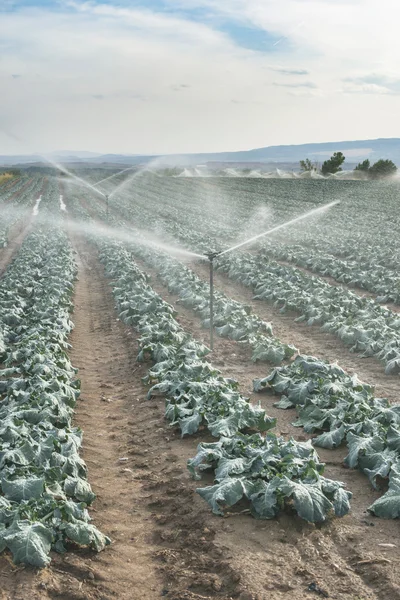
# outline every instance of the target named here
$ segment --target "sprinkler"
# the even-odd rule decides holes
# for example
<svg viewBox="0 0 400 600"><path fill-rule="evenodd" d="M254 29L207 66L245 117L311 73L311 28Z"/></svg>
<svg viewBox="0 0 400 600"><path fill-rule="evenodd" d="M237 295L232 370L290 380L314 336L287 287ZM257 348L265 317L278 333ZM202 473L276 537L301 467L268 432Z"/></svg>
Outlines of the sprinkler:
<svg viewBox="0 0 400 600"><path fill-rule="evenodd" d="M274 227L247 240L222 251L216 252L209 251L205 253L210 263L210 347L213 351L213 337L214 315L214 285L213 281L214 267L213 261L218 257L231 252L235 250L251 244L257 240L263 237L285 228L291 225L299 222L309 217L323 212L340 203L340 199L319 207Z"/></svg>
<svg viewBox="0 0 400 600"><path fill-rule="evenodd" d="M109 195L107 194L105 195L106 205L106 215L107 223L109 220Z"/></svg>
<svg viewBox="0 0 400 600"><path fill-rule="evenodd" d="M213 352L214 340L213 330L214 326L214 284L213 280L214 270L214 259L219 256L220 252L213 252L209 252L204 255L209 259L210 269L210 299L209 303L210 309L210 348Z"/></svg>

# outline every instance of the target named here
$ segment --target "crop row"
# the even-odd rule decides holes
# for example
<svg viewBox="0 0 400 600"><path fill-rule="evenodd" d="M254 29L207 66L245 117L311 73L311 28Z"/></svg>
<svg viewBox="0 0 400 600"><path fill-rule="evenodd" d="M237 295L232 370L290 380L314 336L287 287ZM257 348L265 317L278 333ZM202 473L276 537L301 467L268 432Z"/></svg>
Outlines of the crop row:
<svg viewBox="0 0 400 600"><path fill-rule="evenodd" d="M251 308L231 299L221 292L215 291L214 296L214 324L217 335L231 339L247 345L252 349L252 361L267 361L275 364L279 364L286 359L293 357L298 352L294 346L285 344L273 336L272 325L262 320L256 315L251 313ZM137 240L133 245L134 253L156 270L160 280L168 288L169 292L179 296L179 302L200 316L203 327L210 329L210 308L209 285L201 280L190 268L163 252L145 245L140 245L140 234L137 232Z"/></svg>
<svg viewBox="0 0 400 600"><path fill-rule="evenodd" d="M264 244L262 253L275 259L289 261L299 266L320 274L334 278L336 281L364 289L377 295L377 302L382 303L392 302L400 305L400 277L397 269L392 269L373 262L363 263L359 258L348 260L342 259L313 248L308 248L301 245L293 246L275 242L274 243Z"/></svg>
<svg viewBox="0 0 400 600"><path fill-rule="evenodd" d="M173 307L167 303L148 285L146 277L133 262L130 252L120 242L97 242L107 275L113 279L113 291L118 313L124 322L135 327L140 332L138 361L152 360L153 364L143 381L150 386L148 397L161 395L166 397L166 417L173 426L179 426L182 435L195 433L202 425L214 436L220 439L215 443L199 445L197 456L188 463L193 475L198 478L204 469L215 470L215 485L198 489L199 494L207 500L215 513L222 514L223 507L235 505L243 496L250 501L252 513L259 518L272 518L287 504L293 504L299 515L309 521L316 522L325 520L331 511L340 516L348 513L350 493L344 490L341 483L325 479L322 475L324 469L311 445L284 440L269 432L265 437L260 433L271 429L275 424L260 407L254 407L238 391L237 381L225 378L205 358L209 350L186 333L176 321ZM257 432L250 435L249 430Z"/></svg>
<svg viewBox="0 0 400 600"><path fill-rule="evenodd" d="M253 380L254 391L270 390L282 396L276 407L286 409L296 407L299 419L293 425L304 428L307 433L320 433L313 441L314 445L331 449L339 446L346 440L349 452L344 462L350 468L358 467L369 479L374 488L379 489L382 481L389 478L389 490L368 509L375 515L386 518L396 518L400 516L400 404L390 405L387 399L376 398L372 387L359 381L357 376L350 376L336 364L330 364L310 356L298 356L291 365L275 368L270 375L263 379Z"/></svg>
<svg viewBox="0 0 400 600"><path fill-rule="evenodd" d="M71 424L73 409L79 395L79 381L67 355L68 345L67 338L73 326L69 314L72 309L72 298L76 269L72 251L66 236L60 229L46 227L38 222L36 229L25 240L19 252L0 282L0 423L0 549L8 548L12 551L15 561L40 566L48 565L50 548L63 553L70 541L100 550L109 542L92 524L86 507L95 497L87 480L87 469L79 453L83 433Z"/></svg>
<svg viewBox="0 0 400 600"><path fill-rule="evenodd" d="M219 291L214 291L214 324L217 335L231 339L247 345L252 349L252 361L266 361L276 364L293 357L298 351L293 345L284 344L277 338L273 336L272 325L262 320L256 315L251 313L251 308L231 299ZM139 243L142 239L146 242L145 237L137 230L127 227L126 231L132 236L132 246L134 253L157 271L157 275L170 292L179 296L179 302L200 316L203 328L210 328L209 285L201 280L191 269L166 253L148 245ZM114 226L124 230L124 223L114 217L110 217L109 221ZM98 206L96 210L100 217L105 218L105 210Z"/></svg>
<svg viewBox="0 0 400 600"><path fill-rule="evenodd" d="M254 289L255 298L272 303L283 312L290 310L299 313L298 321L304 321L310 325L317 324L322 326L325 331L336 334L353 352L359 352L364 356L375 356L383 362L387 374L400 373L400 316L369 298L361 297L341 287L332 286L321 278L309 276L297 268L282 265L264 257L241 252L236 252L216 258L215 266L236 281ZM201 253L216 249L223 249L226 245L216 244L212 237L193 230L183 213L180 222L174 220L169 223L163 222L164 232L177 239L187 247ZM141 211L134 210L137 226L156 229L151 206ZM130 213L127 207L124 212Z"/></svg>
<svg viewBox="0 0 400 600"><path fill-rule="evenodd" d="M336 334L354 352L360 352L364 356L375 356L384 363L386 375L400 373L400 316L386 308L379 305L372 299L361 297L348 290L330 285L322 279L307 276L297 269L281 265L275 262L248 254L222 256L217 263L217 268L233 279L253 289L255 294L254 298L272 303L282 312L294 311L301 314L295 321L303 321L310 325L321 325L324 331Z"/></svg>
<svg viewBox="0 0 400 600"><path fill-rule="evenodd" d="M10 204L1 211L0 218L0 248L7 246L10 229L26 214L28 206L34 202L43 190L44 184L44 179L39 177L28 181L22 179L18 181L17 191L13 188L6 193L0 194L0 202L6 202L9 196L16 196Z"/></svg>

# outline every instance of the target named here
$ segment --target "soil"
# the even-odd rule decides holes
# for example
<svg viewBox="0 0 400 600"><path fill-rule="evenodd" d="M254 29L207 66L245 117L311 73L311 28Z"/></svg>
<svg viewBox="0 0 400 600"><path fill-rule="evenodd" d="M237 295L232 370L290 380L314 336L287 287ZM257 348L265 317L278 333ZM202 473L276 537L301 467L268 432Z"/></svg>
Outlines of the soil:
<svg viewBox="0 0 400 600"><path fill-rule="evenodd" d="M248 514L246 504L228 513L225 518L214 516L207 505L196 493L196 486L209 484L211 480L206 478L200 484L189 477L185 462L195 454L197 443L211 440L204 432L184 439L164 421L164 402L162 398L146 400L146 389L141 380L149 366L136 363L137 333L118 321L110 288L95 250L80 237L71 235L79 269L76 291L71 357L82 381L82 395L76 411L75 424L84 430L82 456L89 468L89 480L97 496L91 511L93 523L112 539L112 544L99 554L72 546L66 555L52 554L51 566L42 570L13 566L8 552L0 554L0 600L48 599L75 600L151 600L164 597L174 600L229 599L254 600L309 599L323 597L315 588L338 600L400 600L400 522L380 520L370 516L365 510L379 495L361 473L343 468L344 448L331 451L319 450L320 458L327 463L325 475L344 481L354 494L351 514L321 526L309 525L291 513L270 521L257 521ZM350 354L337 339L315 328L293 323L293 316L279 314L266 304L251 301L251 291L216 273L215 286L232 297L253 306L259 317L272 321L275 332L282 340L294 343L304 352L335 360L350 371L357 370L361 378L377 384L377 390L395 399L398 380L385 377L379 363ZM247 351L230 340L217 338L211 361L227 376L234 376L239 382L243 393L250 394L252 379L270 372L268 365L253 365ZM278 431L283 435L306 440L306 434L290 425L295 418L295 411L282 411L273 407L276 396L263 394L251 396L255 402L261 400L270 415L278 418ZM192 312L180 306L156 279L156 272L151 283L162 296L177 307L179 322L198 339L207 341L208 335ZM205 267L193 265L198 273L206 277Z"/></svg>

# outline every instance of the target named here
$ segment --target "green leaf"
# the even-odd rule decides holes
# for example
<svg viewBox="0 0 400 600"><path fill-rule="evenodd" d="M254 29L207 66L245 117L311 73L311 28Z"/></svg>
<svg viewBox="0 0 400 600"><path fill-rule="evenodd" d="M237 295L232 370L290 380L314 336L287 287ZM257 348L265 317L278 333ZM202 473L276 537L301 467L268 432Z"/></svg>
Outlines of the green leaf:
<svg viewBox="0 0 400 600"><path fill-rule="evenodd" d="M44 567L50 563L49 554L53 537L51 531L41 523L33 523L29 521L16 521L6 530L6 534L2 536L13 555L13 559L16 564L21 563L38 567Z"/></svg>
<svg viewBox="0 0 400 600"><path fill-rule="evenodd" d="M326 520L328 512L333 509L333 505L322 491L320 482L314 482L308 483L292 481L283 476L281 485L279 487L279 491L287 497L293 497L295 508L300 517L311 523L322 522Z"/></svg>
<svg viewBox="0 0 400 600"><path fill-rule="evenodd" d="M32 478L20 479L9 481L5 479L2 479L1 485L3 492L7 499L17 502L24 500L29 500L33 498L37 499L41 497L44 491L44 479L33 477Z"/></svg>
<svg viewBox="0 0 400 600"><path fill-rule="evenodd" d="M398 463L392 466L391 472L389 478L389 489L384 495L373 503L367 510L379 517L389 519L400 518L400 464Z"/></svg>
<svg viewBox="0 0 400 600"><path fill-rule="evenodd" d="M386 438L388 446L391 449L400 452L400 431L393 426L392 425L388 428L387 432L387 436Z"/></svg>
<svg viewBox="0 0 400 600"><path fill-rule="evenodd" d="M223 515L223 508L226 506L230 507L237 503L244 496L244 488L240 479L228 478L215 485L203 488L199 488L195 491L208 502L211 507L214 514Z"/></svg>
<svg viewBox="0 0 400 600"><path fill-rule="evenodd" d="M284 410L292 408L295 406L286 396L282 396L281 400L275 403L274 404L273 406Z"/></svg>
<svg viewBox="0 0 400 600"><path fill-rule="evenodd" d="M92 491L89 483L86 481L80 478L67 477L64 482L64 490L67 495L87 504L91 504L96 496Z"/></svg>
<svg viewBox="0 0 400 600"><path fill-rule="evenodd" d="M342 442L345 436L345 429L343 424L338 428L334 429L331 431L325 432L320 435L313 440L313 445L324 448L331 449L338 447Z"/></svg>
<svg viewBox="0 0 400 600"><path fill-rule="evenodd" d="M237 433L239 425L239 418L240 416L238 412L235 413L225 418L220 418L208 423L208 428L211 434L215 437L231 437Z"/></svg>
<svg viewBox="0 0 400 600"><path fill-rule="evenodd" d="M335 513L337 516L342 517L350 512L350 504L349 500L352 498L352 494L340 487L335 490L333 502Z"/></svg>
<svg viewBox="0 0 400 600"><path fill-rule="evenodd" d="M185 435L192 435L197 432L202 421L202 415L197 412L189 417L183 419L179 419L179 426L181 430L181 438Z"/></svg>
<svg viewBox="0 0 400 600"><path fill-rule="evenodd" d="M351 432L349 432L346 437L349 449L349 455L344 459L344 463L351 468L358 466L359 460L359 456L363 455L367 452L369 453L382 452L384 448L384 443L382 439L376 436L366 436L368 437L357 436Z"/></svg>
<svg viewBox="0 0 400 600"><path fill-rule="evenodd" d="M400 489L391 491L390 490L372 504L367 510L372 513L378 517L388 519L394 519L400 517Z"/></svg>
<svg viewBox="0 0 400 600"><path fill-rule="evenodd" d="M240 475L249 471L255 459L235 458L221 458L218 462L218 466L215 472L215 477L216 481L221 481L228 477L232 475Z"/></svg>
<svg viewBox="0 0 400 600"><path fill-rule="evenodd" d="M111 541L108 537L103 535L96 527L88 523L79 522L77 523L71 523L66 526L65 531L66 536L72 541L83 546L90 546L98 552L102 551L105 547L111 543Z"/></svg>
<svg viewBox="0 0 400 600"><path fill-rule="evenodd" d="M252 514L257 518L264 519L272 519L278 514L279 510L276 493L277 489L277 485L279 485L279 481L274 480L268 483L260 480L254 488L253 492L250 497Z"/></svg>

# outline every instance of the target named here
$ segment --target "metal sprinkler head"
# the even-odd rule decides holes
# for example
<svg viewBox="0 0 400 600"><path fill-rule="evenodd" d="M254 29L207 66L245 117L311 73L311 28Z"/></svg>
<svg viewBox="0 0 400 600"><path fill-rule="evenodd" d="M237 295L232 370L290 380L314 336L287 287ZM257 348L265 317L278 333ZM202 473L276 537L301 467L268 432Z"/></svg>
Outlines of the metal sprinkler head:
<svg viewBox="0 0 400 600"><path fill-rule="evenodd" d="M212 251L214 252L211 251L207 252L206 251L205 255L209 260L211 262L217 257L219 256L220 252Z"/></svg>

